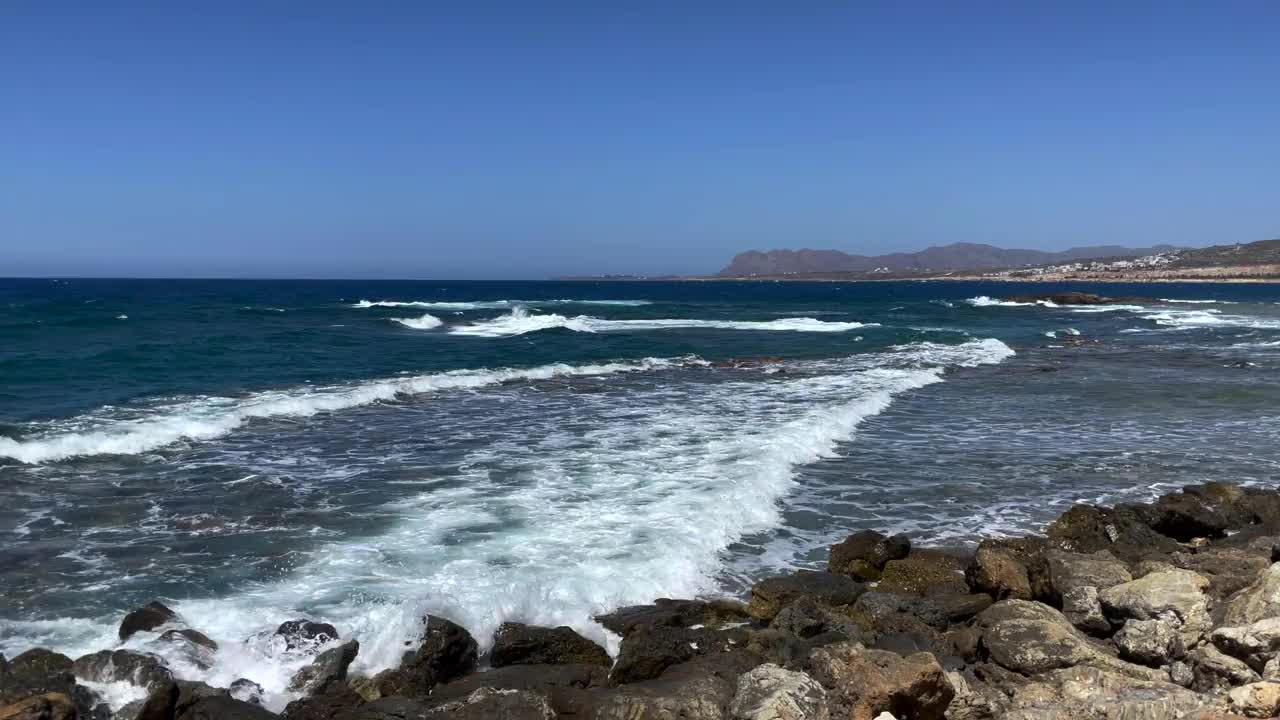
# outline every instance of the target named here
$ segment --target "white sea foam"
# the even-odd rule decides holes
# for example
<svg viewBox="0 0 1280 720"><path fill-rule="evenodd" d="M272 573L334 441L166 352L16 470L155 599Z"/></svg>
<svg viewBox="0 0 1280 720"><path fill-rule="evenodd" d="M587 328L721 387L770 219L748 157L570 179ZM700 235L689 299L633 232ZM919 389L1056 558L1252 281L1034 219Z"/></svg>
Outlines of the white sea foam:
<svg viewBox="0 0 1280 720"><path fill-rule="evenodd" d="M1169 299L1161 299L1161 302L1169 303L1192 304L1239 304L1232 301L1214 300L1178 299Z"/></svg>
<svg viewBox="0 0 1280 720"><path fill-rule="evenodd" d="M442 310L506 309L521 306L591 305L633 307L653 304L648 300L600 300L580 299L522 300L504 300L486 301L393 301L389 300L377 301L361 300L351 306L357 308L386 307L413 307Z"/></svg>
<svg viewBox="0 0 1280 720"><path fill-rule="evenodd" d="M1083 306L1071 308L1071 312L1082 314L1092 314L1123 311L1132 312L1140 312L1149 309L1143 306L1127 304L1107 304L1103 305Z"/></svg>
<svg viewBox="0 0 1280 720"><path fill-rule="evenodd" d="M995 299L988 296L979 296L963 301L975 307L1028 307L1032 306L1055 307L1060 307L1056 304L1049 300L1039 300L1032 302L1021 302Z"/></svg>
<svg viewBox="0 0 1280 720"><path fill-rule="evenodd" d="M322 387L260 392L244 397L211 397L182 402L133 419L98 421L79 417L68 424L78 429L61 433L56 425L45 436L22 440L0 437L0 455L33 465L80 456L144 453L182 440L197 441L221 437L255 418L305 417L417 394L480 387L518 380L535 380L572 375L598 375L670 367L674 361L649 358L643 361L587 365L554 364L524 369L464 370ZM87 424L93 429L80 429Z"/></svg>
<svg viewBox="0 0 1280 720"><path fill-rule="evenodd" d="M392 321L413 329L425 330L440 327L443 323L440 319L425 312L422 316L415 318L392 318Z"/></svg>
<svg viewBox="0 0 1280 720"><path fill-rule="evenodd" d="M1280 319L1231 314L1227 314L1215 309L1201 310L1181 310L1168 309L1160 311L1151 311L1141 314L1142 318L1155 322L1159 326L1175 329L1186 330L1227 327L1235 327L1261 329L1280 329Z"/></svg>
<svg viewBox="0 0 1280 720"><path fill-rule="evenodd" d="M783 318L767 321L743 321L692 319L648 319L614 320L584 316L568 317L557 314L532 314L522 307L516 307L510 313L493 319L450 328L450 333L478 337L504 337L557 328L589 333L678 329L711 329L810 332L843 332L877 325L873 323L823 321L812 318Z"/></svg>
<svg viewBox="0 0 1280 720"><path fill-rule="evenodd" d="M96 693L101 700L110 706L115 712L128 703L147 699L149 693L145 687L125 681L98 682L77 677L77 684L84 686Z"/></svg>

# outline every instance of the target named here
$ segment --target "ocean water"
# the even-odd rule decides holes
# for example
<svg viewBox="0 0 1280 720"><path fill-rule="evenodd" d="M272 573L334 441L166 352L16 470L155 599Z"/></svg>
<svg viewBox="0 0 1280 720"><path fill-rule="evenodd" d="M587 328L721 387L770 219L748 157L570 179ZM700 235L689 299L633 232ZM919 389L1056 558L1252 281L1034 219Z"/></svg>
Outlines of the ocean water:
<svg viewBox="0 0 1280 720"><path fill-rule="evenodd" d="M615 606L667 596L740 595L755 579L783 569L823 566L825 547L859 528L909 532L918 543L963 546L984 537L1034 532L1075 501L1108 502L1149 497L1187 483L1222 480L1275 485L1280 477L1280 286L1207 284L1050 286L960 282L838 283L453 282L2 280L0 289L0 646L7 655L40 645L74 655L116 645L115 630L125 611L158 597L223 646L208 669L142 636L128 645L165 654L181 676L222 685L246 676L263 685L276 709L288 701L287 678L308 659L271 645L269 630L295 616L326 620L361 642L357 672L392 666L424 611L458 619L484 643L502 620L568 625L612 647L615 642L590 617ZM1149 298L1120 306L1080 307L1007 303L1001 296L1059 288Z"/></svg>

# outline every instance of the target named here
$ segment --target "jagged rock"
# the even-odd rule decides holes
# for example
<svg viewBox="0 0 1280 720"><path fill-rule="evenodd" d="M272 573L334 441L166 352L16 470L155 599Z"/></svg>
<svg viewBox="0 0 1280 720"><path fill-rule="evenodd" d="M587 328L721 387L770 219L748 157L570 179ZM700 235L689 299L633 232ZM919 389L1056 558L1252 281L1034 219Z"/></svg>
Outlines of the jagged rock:
<svg viewBox="0 0 1280 720"><path fill-rule="evenodd" d="M1160 667L1180 658L1185 654L1185 646L1177 624L1167 620L1141 620L1129 619L1113 639L1124 659L1153 667Z"/></svg>
<svg viewBox="0 0 1280 720"><path fill-rule="evenodd" d="M1085 632L1097 635L1101 635L1110 631L1111 626L1103 613L1097 588L1092 586L1075 587L1062 595L1062 609L1064 617L1074 626Z"/></svg>
<svg viewBox="0 0 1280 720"><path fill-rule="evenodd" d="M827 690L829 703L833 717L855 720L870 720L881 712L891 712L894 716L921 720L941 720L955 693L941 667L933 656L927 653L920 653L904 657L890 652L865 648L857 643L841 643L816 650L809 659L809 674Z"/></svg>
<svg viewBox="0 0 1280 720"><path fill-rule="evenodd" d="M966 595L969 590L964 578L965 562L958 557L937 551L916 551L903 559L890 561L885 564L877 590L883 592L923 596L944 594L949 595Z"/></svg>
<svg viewBox="0 0 1280 720"><path fill-rule="evenodd" d="M904 535L888 537L876 531L864 530L849 536L843 541L831 547L827 570L832 573L847 575L861 581L874 581L880 579L882 570L887 562L907 557L911 548L910 540Z"/></svg>
<svg viewBox="0 0 1280 720"><path fill-rule="evenodd" d="M61 693L47 693L29 697L14 703L0 707L0 720L77 720L77 709L70 697Z"/></svg>
<svg viewBox="0 0 1280 720"><path fill-rule="evenodd" d="M659 598L650 605L631 606L619 608L608 614L596 616L595 620L607 629L623 637L639 626L660 626L689 627L695 625L715 627L731 623L741 622L749 618L746 605L738 601L725 599L708 601L667 599Z"/></svg>
<svg viewBox="0 0 1280 720"><path fill-rule="evenodd" d="M324 693L329 687L345 681L348 668L357 655L359 648L359 642L352 640L340 646L324 651L313 660L311 664L298 671L290 680L289 691L313 694Z"/></svg>
<svg viewBox="0 0 1280 720"><path fill-rule="evenodd" d="M1170 681L1177 685L1184 687L1191 687L1195 679L1193 667L1189 663L1180 660L1172 662L1166 669L1169 675Z"/></svg>
<svg viewBox="0 0 1280 720"><path fill-rule="evenodd" d="M844 605L852 603L864 592L865 586L846 576L822 572L800 571L793 574L767 578L756 583L752 588L748 612L754 618L770 622L787 604L801 597L809 597L818 602L829 605Z"/></svg>
<svg viewBox="0 0 1280 720"><path fill-rule="evenodd" d="M973 617L992 605L992 597L984 594L935 595L930 597L924 597L877 591L866 592L853 604L852 611L870 618L876 631L893 631L897 629L884 622L886 618L901 614L916 618L926 625L940 630Z"/></svg>
<svg viewBox="0 0 1280 720"><path fill-rule="evenodd" d="M1203 537L1221 537L1233 523L1222 508L1207 502L1197 495L1181 492L1163 495L1150 507L1149 523L1151 527L1162 534L1184 542Z"/></svg>
<svg viewBox="0 0 1280 720"><path fill-rule="evenodd" d="M153 690L168 684L174 678L161 657L127 650L103 651L80 657L74 661L72 669L76 676L95 682L126 682Z"/></svg>
<svg viewBox="0 0 1280 720"><path fill-rule="evenodd" d="M765 664L752 669L739 677L737 689L729 711L733 720L826 720L830 717L825 690L822 685L802 672L791 671L772 664Z"/></svg>
<svg viewBox="0 0 1280 720"><path fill-rule="evenodd" d="M730 707L736 691L736 679L709 674L696 674L671 678L664 678L623 686L614 691L593 698L586 713L580 715L598 720L728 720Z"/></svg>
<svg viewBox="0 0 1280 720"><path fill-rule="evenodd" d="M1253 683L1231 690L1229 694L1231 709L1249 718L1271 718L1280 714L1280 683L1266 681Z"/></svg>
<svg viewBox="0 0 1280 720"><path fill-rule="evenodd" d="M1002 717L1009 703L1008 695L992 685L979 679L974 668L967 668L963 671L947 672L947 678L953 689L955 694L945 713L946 720L989 720Z"/></svg>
<svg viewBox="0 0 1280 720"><path fill-rule="evenodd" d="M293 650L303 647L320 646L340 638L337 630L332 624L316 622L304 619L297 619L284 622L278 627L274 634L285 642L286 649Z"/></svg>
<svg viewBox="0 0 1280 720"><path fill-rule="evenodd" d="M1031 601L1007 600L996 604L978 616L976 625L982 630L982 646L996 664L1009 670L1030 676L1058 669L1080 665L1087 665L1145 680L1163 680L1164 673L1123 662L1103 652L1070 624L1062 614L1048 606Z"/></svg>
<svg viewBox="0 0 1280 720"><path fill-rule="evenodd" d="M1211 581L1207 593L1215 599L1225 598L1245 588L1255 581L1270 565L1269 555L1242 548L1221 548L1212 546L1201 548L1193 553L1173 553L1170 561L1178 568L1194 571Z"/></svg>
<svg viewBox="0 0 1280 720"><path fill-rule="evenodd" d="M382 696L402 695L416 697L427 695L436 684L448 681L469 673L476 668L478 653L478 644L464 628L444 618L429 615L424 618L424 633L418 644L417 650L406 653L399 668L379 674L377 679L379 692Z"/></svg>
<svg viewBox="0 0 1280 720"><path fill-rule="evenodd" d="M1268 618L1246 626L1216 628L1209 636L1214 645L1223 652L1244 661L1257 671L1262 671L1270 660L1276 657L1280 649L1280 618Z"/></svg>
<svg viewBox="0 0 1280 720"><path fill-rule="evenodd" d="M526 690L502 690L490 688L481 688L464 698L450 701L427 709L424 717L428 719L445 718L452 720L555 720L556 714L546 697Z"/></svg>
<svg viewBox="0 0 1280 720"><path fill-rule="evenodd" d="M171 643L187 643L215 651L218 649L217 643L202 633L193 629L187 628L180 629L171 629L161 634L158 639L161 641Z"/></svg>
<svg viewBox="0 0 1280 720"><path fill-rule="evenodd" d="M1014 692L1008 712L1001 717L1007 720L1133 720L1139 719L1162 720L1198 717L1198 713L1215 709L1214 705L1205 698L1174 684L1156 680L1141 680L1091 667L1074 667L1050 672Z"/></svg>
<svg viewBox="0 0 1280 720"><path fill-rule="evenodd" d="M700 654L729 651L737 647L745 647L749 642L748 632L736 633L658 626L639 628L623 639L610 676L611 684L620 685L656 678L671 666L688 661Z"/></svg>
<svg viewBox="0 0 1280 720"><path fill-rule="evenodd" d="M990 594L996 601L1011 598L1028 600L1032 598L1030 582L1026 565L1021 561L1013 550L985 541L979 544L972 561L966 570L965 577L968 584L974 591Z"/></svg>
<svg viewBox="0 0 1280 720"><path fill-rule="evenodd" d="M786 606L770 623L770 627L793 634L800 638L805 639L832 632L843 634L847 640L859 640L863 633L857 624L848 616L837 613L827 606L818 603L809 597L803 597Z"/></svg>
<svg viewBox="0 0 1280 720"><path fill-rule="evenodd" d="M1251 584L1228 599L1223 616L1224 624L1234 626L1251 624L1267 618L1280 616L1280 562L1271 565Z"/></svg>
<svg viewBox="0 0 1280 720"><path fill-rule="evenodd" d="M1050 524L1045 531L1049 541L1055 548L1077 553L1091 553L1106 549L1120 559L1135 562L1153 556L1164 555L1181 549L1176 541L1151 529L1131 507L1103 508L1087 505L1076 505Z"/></svg>
<svg viewBox="0 0 1280 720"><path fill-rule="evenodd" d="M1038 557L1028 568L1033 597L1056 606L1061 605L1065 594L1075 589L1083 587L1095 587L1098 591L1133 580L1132 576L1126 566L1108 552L1100 551L1094 554L1082 554L1050 549Z"/></svg>
<svg viewBox="0 0 1280 720"><path fill-rule="evenodd" d="M1098 594L1104 611L1109 618L1155 619L1174 615L1181 626L1180 630L1186 647L1194 647L1211 627L1208 606L1208 599L1204 592L1209 583L1205 578L1191 571L1175 570L1149 574L1141 578L1103 590Z"/></svg>
<svg viewBox="0 0 1280 720"><path fill-rule="evenodd" d="M74 706L78 715L85 718L91 717L98 702L94 694L85 687L77 685L72 669L73 661L64 655L40 647L26 651L6 662L0 654L0 706L12 704L33 696L55 694L67 696Z"/></svg>
<svg viewBox="0 0 1280 720"><path fill-rule="evenodd" d="M236 700L226 695L215 695L199 699L180 715L176 720L278 720L277 716L260 706Z"/></svg>
<svg viewBox="0 0 1280 720"><path fill-rule="evenodd" d="M762 661L779 665L789 669L803 668L812 651L822 646L849 641L848 637L842 633L830 632L803 639L790 632L771 628L749 632L744 649L759 657Z"/></svg>
<svg viewBox="0 0 1280 720"><path fill-rule="evenodd" d="M129 704L113 713L113 720L170 720L175 717L175 710L180 691L177 681L169 681L161 686L151 689L146 698L139 702Z"/></svg>
<svg viewBox="0 0 1280 720"><path fill-rule="evenodd" d="M149 631L177 620L177 614L159 601L154 601L144 606L136 609L127 614L119 627L118 634L121 641L126 640L134 634L143 631Z"/></svg>
<svg viewBox="0 0 1280 720"><path fill-rule="evenodd" d="M1211 645L1205 644L1195 648L1188 653L1187 658L1193 669L1194 677L1193 689L1204 692L1226 687L1236 686L1258 681L1260 676L1242 661L1225 655Z"/></svg>
<svg viewBox="0 0 1280 720"><path fill-rule="evenodd" d="M232 682L228 687L229 695L235 699L253 704L261 704L264 693L263 688L257 683L245 678L241 678Z"/></svg>
<svg viewBox="0 0 1280 720"><path fill-rule="evenodd" d="M445 701L463 698L482 688L529 691L546 697L557 714L570 717L584 716L584 708L590 706L590 689L608 686L608 669L594 665L513 665L485 672L474 673L435 688L430 695L432 701Z"/></svg>
<svg viewBox="0 0 1280 720"><path fill-rule="evenodd" d="M287 705L283 714L289 720L349 720L353 717L363 716L367 704L365 699L348 686L336 684L330 686L321 694L310 695L291 702Z"/></svg>
<svg viewBox="0 0 1280 720"><path fill-rule="evenodd" d="M491 665L496 668L516 664L590 664L608 667L612 662L605 649L578 634L569 627L546 628L514 623L503 623L496 632L490 658Z"/></svg>

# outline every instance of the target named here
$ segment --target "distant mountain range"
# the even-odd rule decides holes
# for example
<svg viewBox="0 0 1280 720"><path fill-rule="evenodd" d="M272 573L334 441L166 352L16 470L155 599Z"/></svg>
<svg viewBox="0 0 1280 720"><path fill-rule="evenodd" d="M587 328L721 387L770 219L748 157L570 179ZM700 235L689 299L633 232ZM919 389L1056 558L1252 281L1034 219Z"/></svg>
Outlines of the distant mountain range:
<svg viewBox="0 0 1280 720"><path fill-rule="evenodd" d="M791 250L751 251L740 253L718 274L724 276L772 275L838 272L865 273L878 271L892 273L964 271L1043 265L1089 259L1144 256L1175 251L1177 247L1166 245L1144 248L1130 248L1119 246L1093 246L1072 248L1061 252L1050 252L1026 249L1006 249L984 244L954 243L948 245L931 247L918 252L873 256L855 255L833 250Z"/></svg>

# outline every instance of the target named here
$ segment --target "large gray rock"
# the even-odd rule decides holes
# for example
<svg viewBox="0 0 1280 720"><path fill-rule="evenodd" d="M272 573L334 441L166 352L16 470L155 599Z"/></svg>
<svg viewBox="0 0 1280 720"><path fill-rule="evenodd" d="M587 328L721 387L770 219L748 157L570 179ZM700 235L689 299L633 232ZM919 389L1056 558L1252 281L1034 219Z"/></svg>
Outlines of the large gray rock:
<svg viewBox="0 0 1280 720"><path fill-rule="evenodd" d="M1245 661L1254 669L1261 672L1270 660L1276 657L1280 649L1280 617L1260 620L1250 625L1233 627L1220 627L1211 632L1210 638L1214 645L1224 653Z"/></svg>
<svg viewBox="0 0 1280 720"><path fill-rule="evenodd" d="M1014 600L1007 600L996 604L978 616L977 625L982 631L982 644L992 661L1004 668L1028 676L1036 675L1058 669L1080 665L1088 665L1142 679L1159 680L1166 678L1165 674L1118 660L1104 652L1075 628L1057 610L1037 602Z"/></svg>
<svg viewBox="0 0 1280 720"><path fill-rule="evenodd" d="M1113 639L1123 659L1153 667L1162 667L1185 656L1185 646L1177 623L1163 619L1143 620L1129 619Z"/></svg>
<svg viewBox="0 0 1280 720"><path fill-rule="evenodd" d="M105 650L78 658L73 663L73 671L76 676L85 680L102 683L117 682L125 682L154 690L167 684L174 679L172 674L159 656L135 652L128 650Z"/></svg>
<svg viewBox="0 0 1280 720"><path fill-rule="evenodd" d="M1157 680L1142 680L1092 667L1074 667L1053 671L1016 690L1011 700L1011 706L1001 718L1008 720L1175 720L1197 717L1200 713L1218 709L1212 700L1174 684Z"/></svg>
<svg viewBox="0 0 1280 720"><path fill-rule="evenodd" d="M822 685L804 673L785 669L773 664L765 664L757 667L740 676L735 695L730 708L731 717L735 720L828 720L830 716L826 692Z"/></svg>
<svg viewBox="0 0 1280 720"><path fill-rule="evenodd" d="M1195 646L1211 627L1209 612L1209 600L1204 591L1208 588L1208 580L1193 572L1184 569L1151 573L1135 580L1100 591L1099 597L1105 613L1112 619L1177 619L1186 648Z"/></svg>
<svg viewBox="0 0 1280 720"><path fill-rule="evenodd" d="M1103 613L1097 588L1092 586L1074 588L1066 592L1062 598L1062 609L1064 617L1074 626L1087 633L1098 635L1103 635L1111 631L1111 625Z"/></svg>
<svg viewBox="0 0 1280 720"><path fill-rule="evenodd" d="M481 688L464 698L453 700L428 708L421 717L431 720L438 718L452 720L555 720L556 714L547 698L539 694L525 690L504 690L489 688ZM412 716L403 716L407 720Z"/></svg>
<svg viewBox="0 0 1280 720"><path fill-rule="evenodd" d="M751 598L747 609L749 614L756 619L770 621L788 604L801 597L808 597L818 602L829 605L843 605L852 603L865 591L865 586L847 576L822 572L800 571L795 573L761 580L752 587Z"/></svg>
<svg viewBox="0 0 1280 720"><path fill-rule="evenodd" d="M585 638L566 626L551 628L532 626L516 623L503 623L494 635L494 643L490 656L490 663L494 668L518 664L591 664L609 667L612 661L604 648Z"/></svg>
<svg viewBox="0 0 1280 720"><path fill-rule="evenodd" d="M809 674L827 690L829 704L834 717L856 720L870 720L885 711L897 717L919 720L941 720L955 693L945 673L934 657L927 653L918 653L904 657L896 653L865 648L857 643L841 643L817 649L809 658Z"/></svg>
<svg viewBox="0 0 1280 720"><path fill-rule="evenodd" d="M1225 624L1234 626L1251 624L1267 618L1280 617L1280 562L1269 566L1256 581L1229 598L1226 604L1223 620Z"/></svg>
<svg viewBox="0 0 1280 720"><path fill-rule="evenodd" d="M1206 692L1237 686L1260 680L1260 676L1241 660L1225 655L1208 643L1195 648L1188 653L1187 658L1193 670L1193 689Z"/></svg>
<svg viewBox="0 0 1280 720"><path fill-rule="evenodd" d="M1089 554L1074 553L1051 549L1038 557L1028 568L1032 592L1035 598L1057 606L1062 604L1064 595L1077 588L1094 587L1100 591L1133 580L1127 567L1108 552Z"/></svg>

